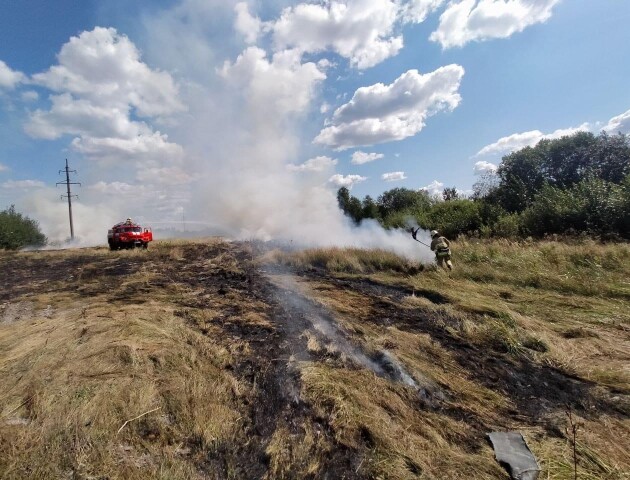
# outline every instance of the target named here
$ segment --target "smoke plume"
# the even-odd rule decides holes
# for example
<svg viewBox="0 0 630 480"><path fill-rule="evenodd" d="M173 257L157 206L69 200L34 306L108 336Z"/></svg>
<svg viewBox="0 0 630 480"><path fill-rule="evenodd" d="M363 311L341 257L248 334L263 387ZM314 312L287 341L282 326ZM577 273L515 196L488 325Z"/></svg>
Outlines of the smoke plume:
<svg viewBox="0 0 630 480"><path fill-rule="evenodd" d="M39 84L56 92L50 111L33 111L26 130L39 138L56 138L62 135L74 135L70 148L85 160L78 176L85 183L80 200L75 202L75 229L82 245L105 244L107 228L129 216L148 226L153 221L179 228L188 220L190 225L213 226L203 233L218 233L238 239L284 240L303 247L330 246L376 247L388 249L412 259L430 261L430 251L412 240L408 232L383 230L374 220L355 226L338 208L335 189L328 183L337 162L332 160L318 169L289 168L315 156L311 142L322 121L312 116L321 101L321 90L331 64L326 55L310 60L300 49L271 49L267 46L247 46L256 36L243 36L234 26L237 14L234 1L210 1L183 0L170 9L142 17L141 34L130 39L113 29L96 29L73 38L61 50L58 67L33 77ZM27 195L21 205L40 222L46 235L52 240L67 239L66 208L55 193L45 189ZM91 69L98 68L99 45L109 41L104 69L110 77L106 85L92 90L73 86L74 77L91 75L92 70L72 71L82 65L84 43L89 47ZM117 57L123 65L133 65L133 71L142 73L142 85L129 86L134 77L128 72L105 70ZM91 109L102 116L94 126L73 114ZM112 95L111 83L118 81L123 97ZM101 123L111 118L120 128L106 128ZM99 83L101 77L87 79Z"/></svg>

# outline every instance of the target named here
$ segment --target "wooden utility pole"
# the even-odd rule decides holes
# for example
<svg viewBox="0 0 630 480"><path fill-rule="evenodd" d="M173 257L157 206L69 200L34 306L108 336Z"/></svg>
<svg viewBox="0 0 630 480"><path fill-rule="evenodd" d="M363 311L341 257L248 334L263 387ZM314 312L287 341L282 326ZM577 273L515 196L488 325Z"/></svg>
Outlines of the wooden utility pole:
<svg viewBox="0 0 630 480"><path fill-rule="evenodd" d="M77 185L81 186L81 183L75 182L70 182L70 173L77 173L76 170L70 170L68 164L68 160L66 159L65 169L59 170L59 174L65 171L66 180L61 182L57 182L56 185L66 185L67 189L67 194L60 197L68 199L69 217L70 228L71 240L74 240L74 229L73 224L72 205L71 201L72 197L78 198L78 195L72 195L70 185Z"/></svg>

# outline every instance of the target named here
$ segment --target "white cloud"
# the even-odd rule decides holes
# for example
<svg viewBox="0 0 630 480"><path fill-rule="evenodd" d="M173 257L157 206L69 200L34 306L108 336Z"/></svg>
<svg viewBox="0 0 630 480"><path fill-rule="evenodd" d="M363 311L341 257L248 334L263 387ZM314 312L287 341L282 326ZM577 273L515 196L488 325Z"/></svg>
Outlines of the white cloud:
<svg viewBox="0 0 630 480"><path fill-rule="evenodd" d="M474 156L476 157L494 155L505 155L529 146L533 146L542 140L547 139L556 139L565 136L569 136L579 131L590 131L590 126L587 122L578 127L574 127L563 129L559 129L549 134L545 134L538 130L536 130L514 134L501 138L495 142L484 147Z"/></svg>
<svg viewBox="0 0 630 480"><path fill-rule="evenodd" d="M494 172L498 169L497 165L490 162L484 161L477 161L474 166L474 172L476 175L480 175L489 172Z"/></svg>
<svg viewBox="0 0 630 480"><path fill-rule="evenodd" d="M405 139L420 132L424 126L426 118L444 110L452 110L457 107L461 99L458 91L461 79L464 74L464 68L458 65L449 65L423 75L416 70L410 70L403 74L390 85L378 84L358 89L351 100L337 109L332 118L333 125L324 128L313 142L341 150L354 147Z"/></svg>
<svg viewBox="0 0 630 480"><path fill-rule="evenodd" d="M182 159L184 152L182 146L167 141L168 136L159 132L153 132L129 138L115 138L111 137L99 138L89 137L75 138L71 143L72 147L77 151L85 154L93 158L102 159L110 159L123 157L128 158L133 158L137 160L144 159L154 162L158 160L162 160L166 162L177 162Z"/></svg>
<svg viewBox="0 0 630 480"><path fill-rule="evenodd" d="M561 0L462 0L457 2L452 1L440 17L440 22L437 30L431 34L430 39L441 44L443 48L460 47L471 41L481 41L493 38L506 38L534 24L545 22L551 17L553 7Z"/></svg>
<svg viewBox="0 0 630 480"><path fill-rule="evenodd" d="M612 118L608 121L607 125L603 127L603 130L611 134L616 134L620 132L626 134L630 134L630 110Z"/></svg>
<svg viewBox="0 0 630 480"><path fill-rule="evenodd" d="M31 90L27 90L29 91L22 92L21 97L23 101L27 102L31 102L39 100L39 96L38 92Z"/></svg>
<svg viewBox="0 0 630 480"><path fill-rule="evenodd" d="M51 105L48 110L39 109L32 111L24 129L32 137L53 140L69 134L75 137L70 144L71 148L89 158L117 166L124 165L126 172L137 170L136 178L162 185L181 184L184 177L178 172L184 156L183 147L168 141L167 135L154 131L148 120L138 121L133 116L163 118L184 111L175 82L168 73L152 69L140 60L140 55L136 47L126 36L118 34L116 29L96 28L72 38L62 47L58 57L59 63L46 71L32 76L36 83L57 93L50 96Z"/></svg>
<svg viewBox="0 0 630 480"><path fill-rule="evenodd" d="M330 177L329 182L339 187L346 187L350 189L356 184L367 180L367 177L362 176L358 175L349 175L345 176L340 174L336 174Z"/></svg>
<svg viewBox="0 0 630 480"><path fill-rule="evenodd" d="M46 111L39 109L32 113L30 120L25 126L27 133L35 138L56 139L66 134L99 137L131 138L144 134L152 132L145 123L132 121L126 111L115 106L99 104L95 104L88 100L82 99L76 99L67 92L60 95L52 95L51 100L52 104L50 110Z"/></svg>
<svg viewBox="0 0 630 480"><path fill-rule="evenodd" d="M9 180L2 183L1 186L6 189L25 189L42 188L46 186L42 181L36 180Z"/></svg>
<svg viewBox="0 0 630 480"><path fill-rule="evenodd" d="M300 53L294 50L286 50L274 54L271 60L267 59L266 52L259 47L249 47L240 55L234 63L226 62L219 73L235 87L244 89L249 104L256 107L256 112L266 117L269 122L273 120L274 115L283 116L290 113L302 113L308 109L315 94L315 86L327 77L313 62L301 63Z"/></svg>
<svg viewBox="0 0 630 480"><path fill-rule="evenodd" d="M400 15L404 22L422 23L429 14L441 6L447 0L409 0L405 2L400 3Z"/></svg>
<svg viewBox="0 0 630 480"><path fill-rule="evenodd" d="M431 195L441 195L444 189L444 183L435 180L430 183L430 184L426 186L421 188L420 190L423 190L427 192Z"/></svg>
<svg viewBox="0 0 630 480"><path fill-rule="evenodd" d="M241 2L235 6L236 15L235 26L236 31L240 33L244 36L246 43L251 44L256 43L262 27L262 23L260 19L251 15L247 3Z"/></svg>
<svg viewBox="0 0 630 480"><path fill-rule="evenodd" d="M52 67L46 72L33 75L33 81L54 91L66 92L84 99L95 105L113 107L126 111L129 107L133 107L139 116L148 117L172 114L184 109L178 97L178 89L169 73L150 69L146 64L140 61L140 55L136 47L126 36L118 34L116 29L97 27L93 30L82 32L79 36L71 38L62 48L57 57L59 64Z"/></svg>
<svg viewBox="0 0 630 480"><path fill-rule="evenodd" d="M385 173L384 173L381 178L387 182L391 182L403 180L407 178L404 172L400 171L395 172Z"/></svg>
<svg viewBox="0 0 630 480"><path fill-rule="evenodd" d="M0 172L4 171L8 171L8 167L7 166L0 163Z"/></svg>
<svg viewBox="0 0 630 480"><path fill-rule="evenodd" d="M330 110L331 106L326 102L324 102L320 107L320 113L323 114L327 113Z"/></svg>
<svg viewBox="0 0 630 480"><path fill-rule="evenodd" d="M278 19L269 23L268 29L272 32L273 40L276 49L296 48L302 52L319 52L329 49L348 59L353 66L363 69L373 66L392 56L396 55L403 45L402 36L397 36L393 32L399 13L399 4L393 0L355 0L341 1L333 0L322 4L308 4L304 3L285 8Z"/></svg>
<svg viewBox="0 0 630 480"><path fill-rule="evenodd" d="M0 60L0 88L5 88L10 90L16 87L17 85L25 80L25 75L21 72L12 70L6 63Z"/></svg>
<svg viewBox="0 0 630 480"><path fill-rule="evenodd" d="M302 164L298 165L291 164L286 167L291 171L312 172L321 172L329 169L338 164L338 160L325 156L319 156L308 160Z"/></svg>
<svg viewBox="0 0 630 480"><path fill-rule="evenodd" d="M352 155L351 163L357 165L368 163L379 159L383 159L384 155L379 153L368 153L361 151L355 151Z"/></svg>

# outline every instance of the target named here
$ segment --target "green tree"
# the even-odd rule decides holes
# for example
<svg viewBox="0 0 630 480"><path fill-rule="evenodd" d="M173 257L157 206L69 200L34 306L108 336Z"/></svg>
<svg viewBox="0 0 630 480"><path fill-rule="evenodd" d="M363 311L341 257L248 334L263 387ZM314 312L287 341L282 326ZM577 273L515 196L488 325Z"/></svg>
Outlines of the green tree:
<svg viewBox="0 0 630 480"><path fill-rule="evenodd" d="M493 171L489 171L482 174L477 181L473 186L473 193L472 198L476 200L482 199L490 196L495 195L497 189L500 183L500 179L497 174Z"/></svg>
<svg viewBox="0 0 630 480"><path fill-rule="evenodd" d="M395 188L385 192L379 196L377 201L379 210L383 219L394 212L410 212L430 208L432 201L426 191L418 191L405 188Z"/></svg>
<svg viewBox="0 0 630 480"><path fill-rule="evenodd" d="M455 200L459 199L459 195L456 188L454 187L448 187L443 190L442 196L444 200L444 201L448 201Z"/></svg>
<svg viewBox="0 0 630 480"><path fill-rule="evenodd" d="M344 213L347 213L349 202L350 204L350 193L348 187L340 187L337 193L337 199L339 207Z"/></svg>
<svg viewBox="0 0 630 480"><path fill-rule="evenodd" d="M539 236L547 234L562 234L578 232L588 232L599 236L613 234L629 235L623 224L627 215L627 198L625 186L591 177L567 189L546 185L536 197L534 203L523 212L523 226L528 233Z"/></svg>
<svg viewBox="0 0 630 480"><path fill-rule="evenodd" d="M490 194L507 212L521 212L533 203L536 196L546 186L569 189L590 177L619 185L630 172L630 137L622 134L611 136L603 132L597 136L589 132L578 132L573 135L551 140L546 138L533 147L527 147L504 157L497 171L499 185Z"/></svg>
<svg viewBox="0 0 630 480"><path fill-rule="evenodd" d="M367 195L362 202L362 217L365 218L379 219L380 217L378 206L371 196Z"/></svg>
<svg viewBox="0 0 630 480"><path fill-rule="evenodd" d="M346 215L353 219L354 223L360 223L363 217L363 209L361 201L357 198L351 195L350 194L348 188L342 186L337 193L337 198L339 206L344 213Z"/></svg>
<svg viewBox="0 0 630 480"><path fill-rule="evenodd" d="M46 244L46 237L41 233L38 223L28 217L16 212L14 205L0 212L0 249L16 250L28 246L41 246Z"/></svg>
<svg viewBox="0 0 630 480"><path fill-rule="evenodd" d="M480 229L482 225L478 202L466 199L460 199L447 202L440 202L435 204L426 212L418 218L418 222L423 228L430 229L435 229L448 237L454 238L460 234L466 234L474 232Z"/></svg>
<svg viewBox="0 0 630 480"><path fill-rule="evenodd" d="M497 174L500 180L495 195L501 206L509 212L519 212L526 208L533 200L537 192L541 190L545 183L545 177L543 173L543 159L540 151L530 147L526 147L505 157L497 170Z"/></svg>

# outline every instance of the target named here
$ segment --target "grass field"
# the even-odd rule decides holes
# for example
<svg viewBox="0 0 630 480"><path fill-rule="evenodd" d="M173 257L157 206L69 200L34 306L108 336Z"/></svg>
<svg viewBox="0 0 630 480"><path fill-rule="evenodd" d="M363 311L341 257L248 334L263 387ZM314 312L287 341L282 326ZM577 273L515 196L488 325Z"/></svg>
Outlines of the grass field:
<svg viewBox="0 0 630 480"><path fill-rule="evenodd" d="M572 447L566 432L568 410L580 425L577 435L578 479L630 479L630 246L626 244L564 243L457 242L453 247L455 269L451 274L377 250L333 249L284 252L255 244L209 240L158 242L147 251L110 252L103 248L21 253L0 253L0 280L6 287L0 293L0 478L165 478L323 478L462 479L509 478L495 460L484 435L493 430L521 430L543 469L540 478L573 479Z"/></svg>

